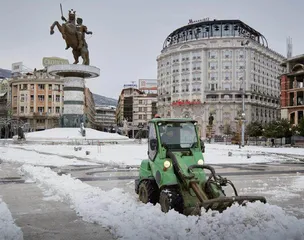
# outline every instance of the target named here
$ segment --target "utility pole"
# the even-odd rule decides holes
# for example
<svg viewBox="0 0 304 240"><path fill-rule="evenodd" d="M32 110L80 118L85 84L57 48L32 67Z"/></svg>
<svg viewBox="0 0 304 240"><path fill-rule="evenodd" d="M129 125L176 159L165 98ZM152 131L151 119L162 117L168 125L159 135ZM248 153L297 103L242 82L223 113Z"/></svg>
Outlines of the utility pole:
<svg viewBox="0 0 304 240"><path fill-rule="evenodd" d="M247 55L246 50L246 46L250 43L248 39L244 38L241 44L243 46L244 54L244 65L243 70L242 87L242 121L242 129L241 136L242 134L242 139L241 144L243 148L245 144L245 92L246 74L246 59Z"/></svg>

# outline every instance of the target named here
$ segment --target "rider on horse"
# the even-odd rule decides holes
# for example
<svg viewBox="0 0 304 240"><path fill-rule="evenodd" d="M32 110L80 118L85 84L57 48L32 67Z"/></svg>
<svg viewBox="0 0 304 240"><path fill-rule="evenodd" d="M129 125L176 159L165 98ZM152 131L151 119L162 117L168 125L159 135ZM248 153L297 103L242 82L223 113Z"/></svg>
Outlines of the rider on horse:
<svg viewBox="0 0 304 240"><path fill-rule="evenodd" d="M80 49L84 46L88 47L86 42L85 39L85 34L92 34L92 32L91 31L87 31L87 27L86 26L81 23L83 23L83 19L81 18L77 18L76 35L77 40L78 38L78 49ZM71 24L75 25L75 15L76 11L73 11L73 8L70 12L69 10L69 18L68 22L64 16L63 15L61 19L67 23L65 24ZM69 49L70 46L67 43L65 50ZM65 40L65 33L63 33L63 37Z"/></svg>

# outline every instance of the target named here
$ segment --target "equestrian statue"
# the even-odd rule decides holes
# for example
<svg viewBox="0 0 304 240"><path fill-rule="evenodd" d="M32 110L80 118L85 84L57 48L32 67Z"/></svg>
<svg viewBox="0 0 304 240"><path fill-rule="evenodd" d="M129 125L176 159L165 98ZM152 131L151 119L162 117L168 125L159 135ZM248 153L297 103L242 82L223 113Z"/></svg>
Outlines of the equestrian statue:
<svg viewBox="0 0 304 240"><path fill-rule="evenodd" d="M54 28L56 25L58 29L66 43L66 50L72 47L72 52L75 60L73 64L77 64L79 61L79 57L81 56L83 60L82 64L86 65L90 64L89 56L88 45L85 39L85 34L92 34L83 23L83 21L80 17L76 19L76 13L73 9L69 10L68 20L63 16L62 7L60 3L61 12L62 16L61 19L65 22L61 25L56 20L50 28L50 35L54 34Z"/></svg>

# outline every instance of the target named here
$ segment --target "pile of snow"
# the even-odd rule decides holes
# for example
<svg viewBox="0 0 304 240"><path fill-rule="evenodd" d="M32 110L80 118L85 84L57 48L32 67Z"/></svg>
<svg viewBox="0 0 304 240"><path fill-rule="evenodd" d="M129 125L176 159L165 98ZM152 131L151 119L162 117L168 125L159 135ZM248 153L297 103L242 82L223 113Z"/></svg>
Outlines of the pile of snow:
<svg viewBox="0 0 304 240"><path fill-rule="evenodd" d="M0 199L0 239L7 240L22 240L23 238L23 234L20 228L16 226L12 217L11 213L8 208L6 204L6 203L3 202L1 198Z"/></svg>
<svg viewBox="0 0 304 240"><path fill-rule="evenodd" d="M36 167L24 165L21 170L32 179L39 183L42 188L62 201L67 203L86 221L96 223L108 228L114 236L120 239L212 239L231 239L235 240L252 239L276 240L295 239L304 239L304 219L298 219L295 217L287 215L282 208L268 204L256 203L252 203L245 207L240 207L235 205L220 214L214 211L203 213L201 217L193 216L187 217L171 210L167 215L161 212L159 204L155 206L138 202L137 196L126 193L121 189L113 189L109 191L104 191L98 188L94 187L72 178L68 175L59 176L49 168Z"/></svg>
<svg viewBox="0 0 304 240"><path fill-rule="evenodd" d="M87 136L83 137L80 132L80 128L52 128L54 129L49 129L41 131L33 132L26 133L25 136L26 140L48 139L51 140L83 140L87 139L92 140L128 140L129 138L125 136L120 135L116 133L112 133L104 132L89 128L86 128L86 135Z"/></svg>
<svg viewBox="0 0 304 240"><path fill-rule="evenodd" d="M77 165L96 165L96 163L92 163L87 161L78 160L75 158L71 159L49 154L40 154L34 151L29 151L21 149L9 147L4 147L0 146L0 152L1 160L8 162L25 163L38 165L45 166L56 166ZM48 153L56 153L55 151L51 151Z"/></svg>

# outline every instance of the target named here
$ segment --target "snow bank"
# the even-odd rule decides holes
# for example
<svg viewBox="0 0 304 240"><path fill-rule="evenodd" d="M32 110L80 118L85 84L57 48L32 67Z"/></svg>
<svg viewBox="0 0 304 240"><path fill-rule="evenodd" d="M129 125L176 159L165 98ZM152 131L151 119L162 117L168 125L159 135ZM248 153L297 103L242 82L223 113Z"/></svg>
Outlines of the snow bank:
<svg viewBox="0 0 304 240"><path fill-rule="evenodd" d="M56 166L77 165L97 165L94 163L92 163L75 159L71 159L65 158L59 156L53 155L40 154L36 152L32 151L29 151L21 149L9 147L1 147L0 145L0 151L1 159L4 161L10 162L25 163L38 165L45 166Z"/></svg>
<svg viewBox="0 0 304 240"><path fill-rule="evenodd" d="M159 205L154 206L138 202L137 196L126 193L121 189L113 189L109 191L103 191L99 188L93 187L78 180L73 179L68 175L59 176L49 168L37 167L24 165L21 170L32 179L39 183L42 188L56 197L69 204L74 208L78 215L82 216L85 221L96 223L108 228L117 238L124 239L196 239L216 239L240 240L247 239L251 240L260 239L267 240L304 239L304 219L298 219L295 217L287 215L280 207L259 203L250 204L246 207L233 206L222 213L209 211L200 217L194 216L187 217L171 210L168 214L162 213Z"/></svg>
<svg viewBox="0 0 304 240"><path fill-rule="evenodd" d="M23 234L20 228L15 225L14 221L10 212L7 206L2 200L0 197L0 239L3 240L22 240L23 238Z"/></svg>
<svg viewBox="0 0 304 240"><path fill-rule="evenodd" d="M77 139L82 140L88 139L107 140L128 140L129 138L125 136L120 135L116 133L112 133L104 132L89 128L86 128L86 135L87 136L83 137L80 132L80 128L52 128L54 129L49 129L41 131L26 133L25 136L27 140L47 139L50 140L58 140L62 139L67 140L73 140Z"/></svg>

